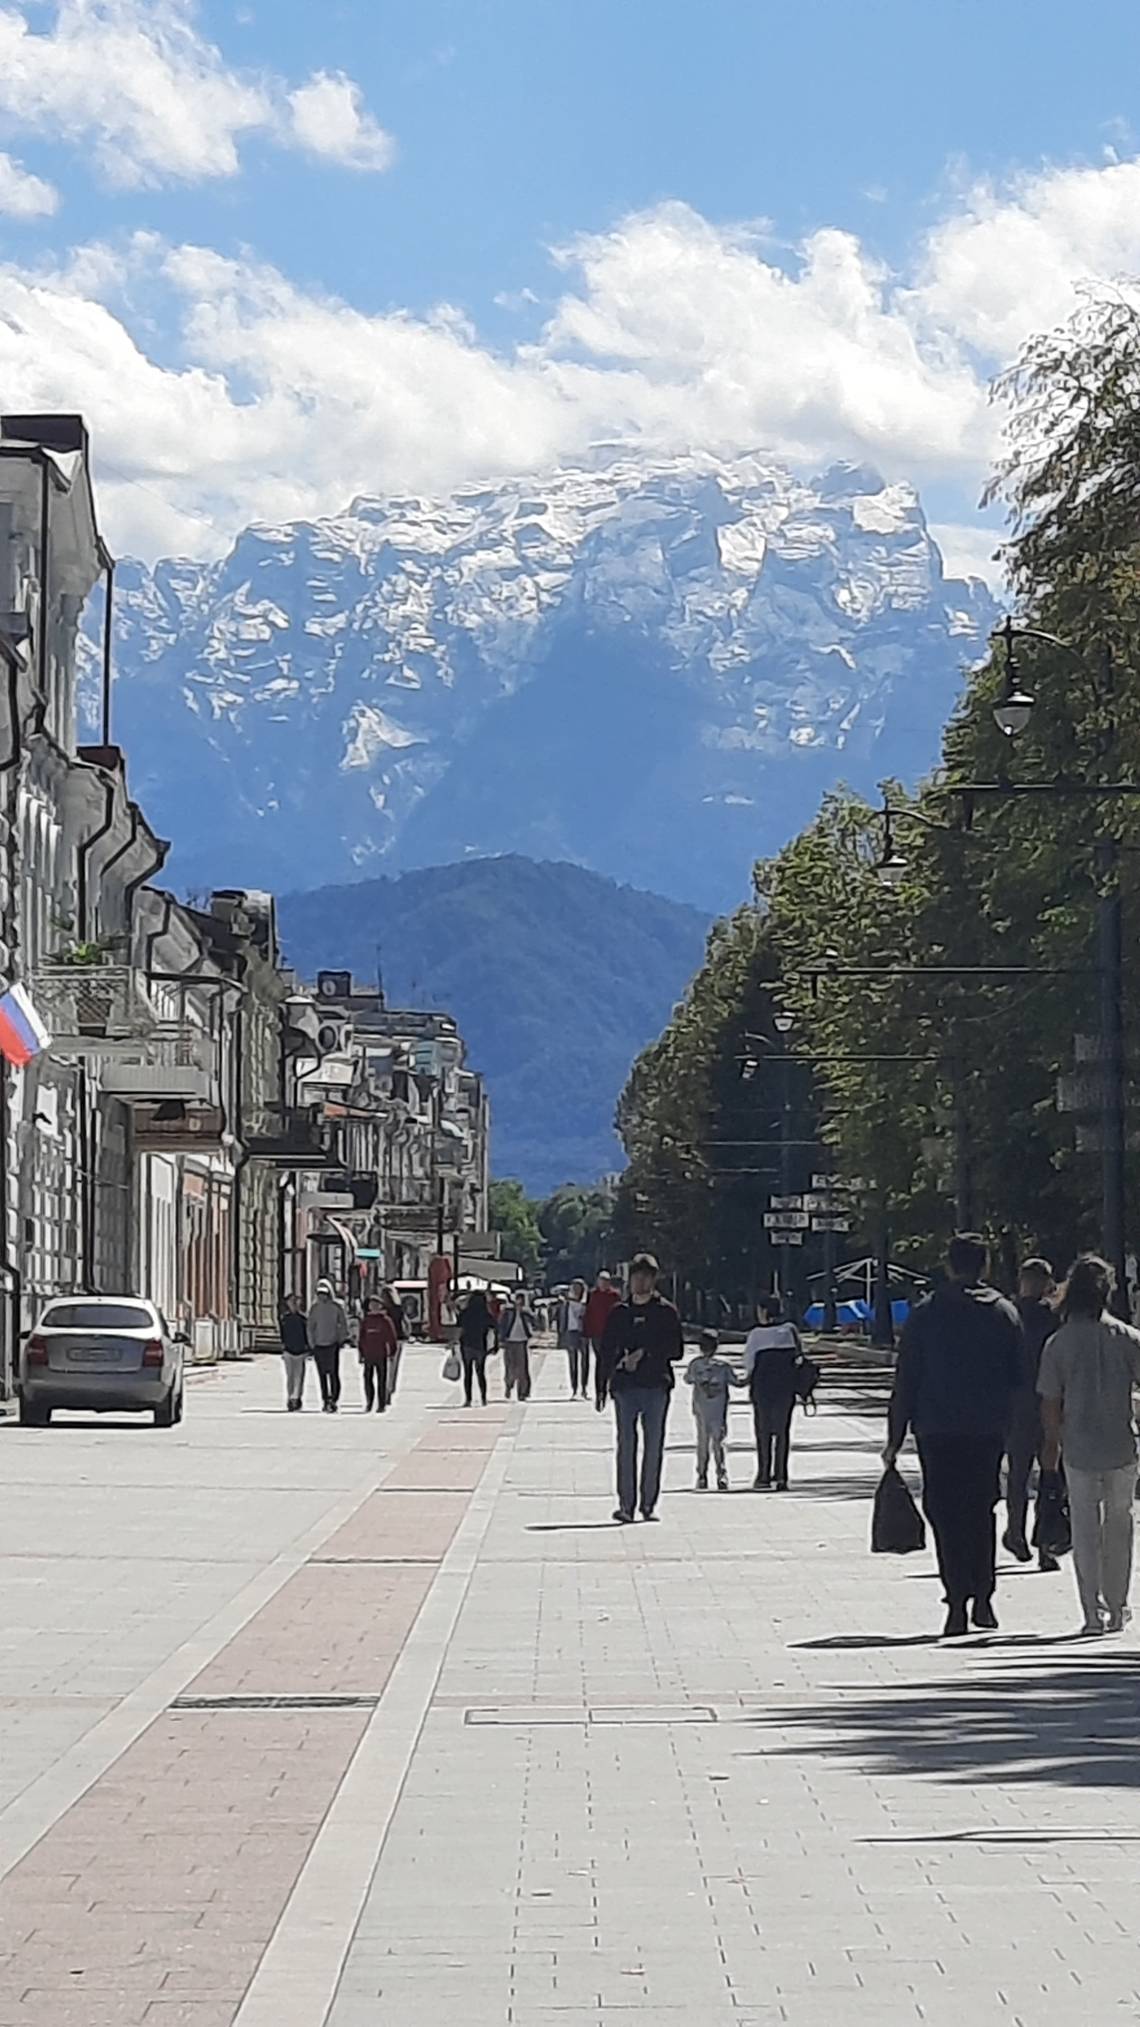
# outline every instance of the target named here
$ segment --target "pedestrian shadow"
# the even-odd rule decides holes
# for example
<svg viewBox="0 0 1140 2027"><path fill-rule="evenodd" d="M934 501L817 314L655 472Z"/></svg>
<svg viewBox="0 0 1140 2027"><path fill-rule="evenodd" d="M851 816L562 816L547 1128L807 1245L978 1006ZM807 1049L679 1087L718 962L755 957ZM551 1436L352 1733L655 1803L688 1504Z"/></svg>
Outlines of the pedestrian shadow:
<svg viewBox="0 0 1140 2027"><path fill-rule="evenodd" d="M549 1523L529 1523L524 1532L553 1533L595 1531L603 1530L613 1533L628 1531L628 1525L624 1527L611 1519L589 1522Z"/></svg>
<svg viewBox="0 0 1140 2027"><path fill-rule="evenodd" d="M837 1635L792 1644L792 1651L859 1651L898 1648L914 1648L939 1644L939 1636L936 1632L918 1635Z"/></svg>
<svg viewBox="0 0 1140 2027"><path fill-rule="evenodd" d="M804 1756L850 1761L865 1776L904 1774L967 1786L994 1777L1008 1784L1044 1783L1074 1787L1140 1788L1140 1655L1099 1652L1094 1660L1078 1636L1027 1636L1022 1639L968 1644L974 1662L993 1653L995 1668L924 1684L853 1694L849 1687L810 1703L772 1709L755 1723L766 1739L751 1757ZM1053 1649L1047 1664L1037 1668L1005 1665L999 1649L1021 1644ZM1074 1645L1081 1647L1081 1660L1065 1652Z"/></svg>

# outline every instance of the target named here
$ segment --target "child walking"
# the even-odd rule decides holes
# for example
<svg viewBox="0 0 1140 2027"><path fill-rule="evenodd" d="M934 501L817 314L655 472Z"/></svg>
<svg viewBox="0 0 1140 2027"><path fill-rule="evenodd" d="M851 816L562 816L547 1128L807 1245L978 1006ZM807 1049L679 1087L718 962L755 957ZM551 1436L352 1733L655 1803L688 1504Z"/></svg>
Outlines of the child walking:
<svg viewBox="0 0 1140 2027"><path fill-rule="evenodd" d="M706 1330L700 1334L698 1352L689 1363L685 1375L686 1382L692 1387L692 1403L697 1437L697 1489L707 1490L710 1449L715 1463L718 1490L729 1490L725 1453L729 1392L734 1377L732 1367L718 1355L719 1341L716 1331Z"/></svg>

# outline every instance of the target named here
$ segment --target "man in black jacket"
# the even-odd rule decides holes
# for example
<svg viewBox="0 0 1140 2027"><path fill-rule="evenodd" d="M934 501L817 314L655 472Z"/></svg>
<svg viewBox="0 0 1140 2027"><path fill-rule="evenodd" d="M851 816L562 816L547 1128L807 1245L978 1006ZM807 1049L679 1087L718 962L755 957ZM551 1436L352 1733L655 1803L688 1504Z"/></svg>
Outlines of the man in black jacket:
<svg viewBox="0 0 1140 2027"><path fill-rule="evenodd" d="M658 1263L650 1254L639 1254L631 1264L628 1299L613 1309L605 1327L597 1371L598 1385L613 1397L616 1418L618 1507L613 1518L624 1525L633 1522L638 1499L638 1437L641 1436L640 1509L644 1520L654 1521L660 1485L669 1402L674 1382L674 1366L683 1354L683 1333L678 1311L657 1292Z"/></svg>
<svg viewBox="0 0 1140 2027"><path fill-rule="evenodd" d="M909 1428L914 1432L922 1468L924 1507L933 1531L948 1610L944 1633L951 1638L967 1634L970 1605L975 1629L995 1630L995 1511L999 1495L999 1475L1012 1399L1022 1379L1024 1355L1021 1323L1013 1305L984 1283L989 1254L984 1240L973 1234L959 1234L950 1242L948 1282L918 1304L904 1328L889 1415L889 1433L883 1463L893 1465Z"/></svg>

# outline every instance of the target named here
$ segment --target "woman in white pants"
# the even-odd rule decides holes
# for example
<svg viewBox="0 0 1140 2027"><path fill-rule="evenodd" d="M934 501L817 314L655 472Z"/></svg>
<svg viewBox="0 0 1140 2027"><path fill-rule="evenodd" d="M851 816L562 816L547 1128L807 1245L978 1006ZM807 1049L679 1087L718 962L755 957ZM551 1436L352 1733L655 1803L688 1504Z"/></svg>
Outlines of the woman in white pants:
<svg viewBox="0 0 1140 2027"><path fill-rule="evenodd" d="M1133 1388L1140 1383L1140 1332L1109 1312L1115 1277L1107 1261L1085 1254L1074 1265L1059 1299L1064 1322L1044 1348L1038 1381L1044 1431L1042 1471L1056 1471L1062 1452L1069 1498L1075 1569L1087 1636L1121 1631L1128 1619L1133 1550L1133 1504L1137 1467L1137 1445L1132 1403Z"/></svg>

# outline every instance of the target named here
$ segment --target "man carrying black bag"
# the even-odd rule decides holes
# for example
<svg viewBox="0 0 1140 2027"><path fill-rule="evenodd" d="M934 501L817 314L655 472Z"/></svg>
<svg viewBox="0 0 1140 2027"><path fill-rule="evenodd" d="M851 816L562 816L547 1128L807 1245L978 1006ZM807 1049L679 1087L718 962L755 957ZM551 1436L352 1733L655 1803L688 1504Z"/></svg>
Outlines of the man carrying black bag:
<svg viewBox="0 0 1140 2027"><path fill-rule="evenodd" d="M988 1265L988 1246L975 1234L956 1234L948 1251L949 1280L914 1308L902 1335L883 1462L893 1467L909 1428L914 1432L923 1474L923 1504L934 1535L947 1606L944 1636L962 1637L972 1623L977 1630L995 1630L995 1513L1011 1398L1022 1377L1024 1353L1021 1323L1014 1306L983 1282Z"/></svg>

